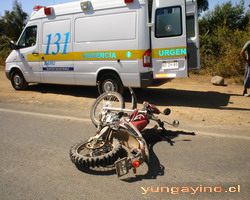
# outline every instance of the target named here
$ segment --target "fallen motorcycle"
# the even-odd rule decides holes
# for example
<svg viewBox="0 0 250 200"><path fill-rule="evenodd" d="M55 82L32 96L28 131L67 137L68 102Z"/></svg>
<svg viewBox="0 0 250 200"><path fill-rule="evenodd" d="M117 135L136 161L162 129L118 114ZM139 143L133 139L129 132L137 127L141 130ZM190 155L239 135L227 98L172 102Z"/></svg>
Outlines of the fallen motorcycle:
<svg viewBox="0 0 250 200"><path fill-rule="evenodd" d="M176 119L172 124L162 121L155 116L160 114L169 115L171 111L167 108L162 112L154 105L147 102L143 102L143 108L140 110L137 109L137 102L136 97L132 89L129 88L132 98L131 109L125 109L125 105L123 97L119 93L110 91L102 94L96 99L91 108L90 117L93 123L97 128L96 135L73 146L70 150L70 158L77 168L84 170L85 169L106 168L116 169L116 174L120 177L128 173L131 168L135 174L137 168L144 163L149 163L149 153L146 141L143 137L141 131L149 124L150 120L156 121L163 131L165 130L164 125L166 123L176 127L180 124Z"/></svg>

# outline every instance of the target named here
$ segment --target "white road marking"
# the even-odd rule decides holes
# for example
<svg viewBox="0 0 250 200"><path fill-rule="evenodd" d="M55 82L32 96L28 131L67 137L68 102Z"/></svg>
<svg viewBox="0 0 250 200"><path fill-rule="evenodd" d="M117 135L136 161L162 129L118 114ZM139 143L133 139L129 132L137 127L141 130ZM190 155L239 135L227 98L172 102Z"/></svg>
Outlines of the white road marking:
<svg viewBox="0 0 250 200"><path fill-rule="evenodd" d="M9 109L0 108L0 112L16 113L17 114L30 115L39 117L52 118L57 119L70 120L86 122L91 122L91 120L87 118L81 118L69 116L65 116L57 115L48 114L32 112L24 111ZM239 139L250 140L250 137L237 135L230 135L215 133L210 133L197 131L196 133L197 137L198 135L203 136L218 137L234 139Z"/></svg>
<svg viewBox="0 0 250 200"><path fill-rule="evenodd" d="M7 109L0 108L0 112L16 113L17 114L30 115L40 117L51 118L60 119L69 120L80 121L87 122L91 122L91 120L86 118L80 118L69 116L65 116L49 114L40 113L24 111L17 110Z"/></svg>
<svg viewBox="0 0 250 200"><path fill-rule="evenodd" d="M225 134L213 133L203 132L197 131L197 135L207 136L216 137L228 138L233 139L239 139L250 140L250 137L237 135L232 135L228 134L230 135Z"/></svg>

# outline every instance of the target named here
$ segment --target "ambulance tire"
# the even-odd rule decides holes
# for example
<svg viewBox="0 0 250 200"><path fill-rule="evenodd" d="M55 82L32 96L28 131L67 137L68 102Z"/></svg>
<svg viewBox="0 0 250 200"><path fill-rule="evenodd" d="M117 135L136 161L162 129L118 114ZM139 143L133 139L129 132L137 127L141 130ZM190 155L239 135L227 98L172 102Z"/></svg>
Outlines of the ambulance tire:
<svg viewBox="0 0 250 200"><path fill-rule="evenodd" d="M103 75L99 80L98 86L98 90L100 94L110 91L114 91L119 93L122 94L124 90L124 87L119 77L116 76L118 75L112 74L111 73L109 74Z"/></svg>
<svg viewBox="0 0 250 200"><path fill-rule="evenodd" d="M108 142L104 145L95 149L96 148L88 148L88 141L83 141L71 147L70 152L70 156L71 160L76 166L79 170L89 169L94 168L100 168L111 166L117 161L120 156L121 149L122 147L118 139L114 138L113 137L112 141L106 141Z"/></svg>
<svg viewBox="0 0 250 200"><path fill-rule="evenodd" d="M11 82L14 89L17 90L25 90L28 86L28 84L20 70L16 70L12 72L10 78L11 78Z"/></svg>

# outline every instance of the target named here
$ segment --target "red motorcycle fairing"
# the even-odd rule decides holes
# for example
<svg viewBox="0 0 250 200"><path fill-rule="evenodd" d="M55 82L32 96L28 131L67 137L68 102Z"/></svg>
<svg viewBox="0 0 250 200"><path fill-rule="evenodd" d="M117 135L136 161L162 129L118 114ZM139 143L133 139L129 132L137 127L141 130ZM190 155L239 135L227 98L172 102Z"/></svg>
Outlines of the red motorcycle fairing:
<svg viewBox="0 0 250 200"><path fill-rule="evenodd" d="M135 110L130 116L130 122L140 131L144 129L147 125L149 122L148 118L144 115L140 113L138 113L138 110Z"/></svg>
<svg viewBox="0 0 250 200"><path fill-rule="evenodd" d="M141 119L143 120L135 121L130 122L140 131L144 129L147 125L148 124L148 120L146 119Z"/></svg>

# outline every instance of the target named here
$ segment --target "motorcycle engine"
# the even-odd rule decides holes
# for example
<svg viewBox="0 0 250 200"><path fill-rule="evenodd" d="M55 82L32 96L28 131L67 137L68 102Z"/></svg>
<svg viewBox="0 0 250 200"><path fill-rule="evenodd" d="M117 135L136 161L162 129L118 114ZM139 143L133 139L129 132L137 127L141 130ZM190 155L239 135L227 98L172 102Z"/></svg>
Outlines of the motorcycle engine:
<svg viewBox="0 0 250 200"><path fill-rule="evenodd" d="M102 122L106 124L116 123L117 121L117 124L120 120L119 115L116 113L108 112L110 113L108 113L102 118Z"/></svg>

